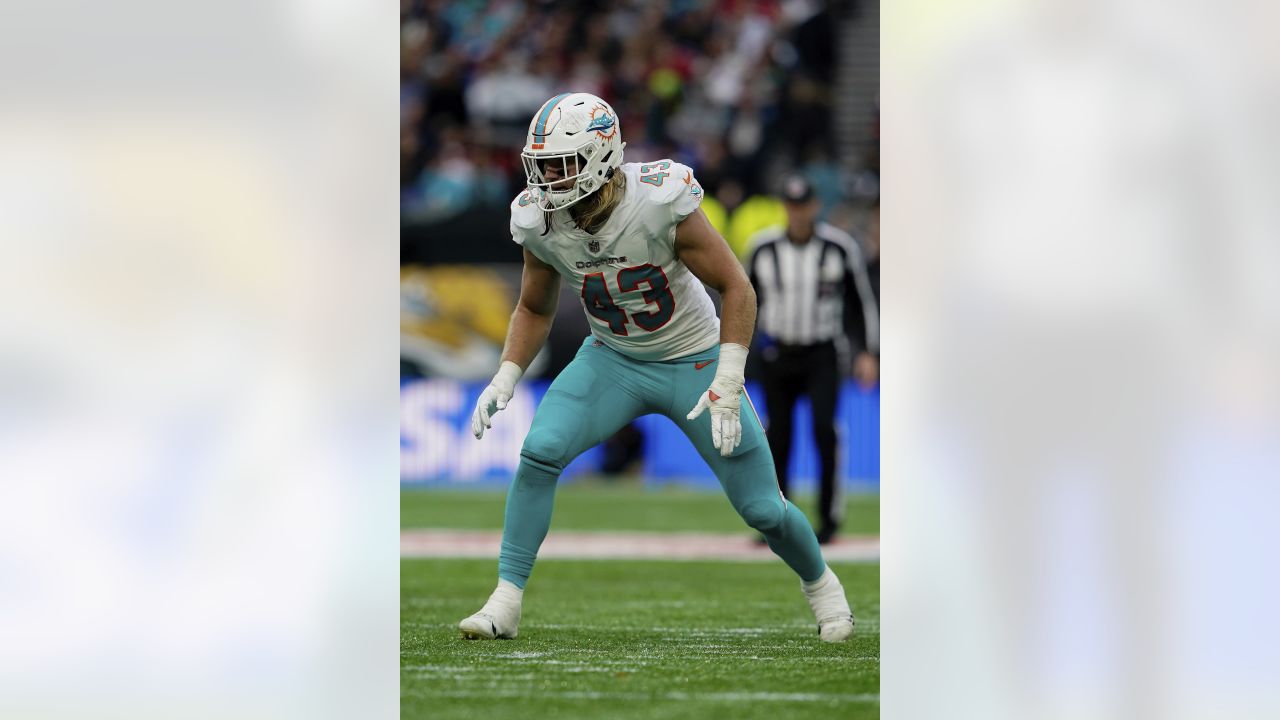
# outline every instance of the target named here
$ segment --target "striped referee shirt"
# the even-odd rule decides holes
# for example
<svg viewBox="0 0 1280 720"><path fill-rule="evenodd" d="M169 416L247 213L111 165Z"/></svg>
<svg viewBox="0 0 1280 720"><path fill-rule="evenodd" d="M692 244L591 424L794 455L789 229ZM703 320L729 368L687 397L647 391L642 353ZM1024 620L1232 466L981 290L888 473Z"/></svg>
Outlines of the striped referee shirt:
<svg viewBox="0 0 1280 720"><path fill-rule="evenodd" d="M767 230L758 235L747 265L748 274L756 291L759 304L758 325L761 332L778 342L797 345L807 345L831 341L840 342L846 335L856 351L879 352L879 327L878 308L861 251L851 236L827 223L820 222L815 225L813 237L803 244L788 240L785 227Z"/></svg>

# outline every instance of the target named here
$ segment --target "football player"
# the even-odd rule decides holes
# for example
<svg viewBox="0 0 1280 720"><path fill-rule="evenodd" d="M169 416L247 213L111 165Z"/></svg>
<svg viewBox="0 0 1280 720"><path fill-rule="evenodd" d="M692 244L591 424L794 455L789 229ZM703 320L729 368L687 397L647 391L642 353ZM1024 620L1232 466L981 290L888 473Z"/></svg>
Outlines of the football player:
<svg viewBox="0 0 1280 720"><path fill-rule="evenodd" d="M580 297L592 330L573 360L550 385L523 444L519 466L508 493L498 571L499 584L483 607L458 626L468 639L517 637L523 591L550 523L557 480L568 463L639 416L659 412L675 421L713 470L736 511L798 575L824 641L842 642L852 635L853 618L840 581L825 562L806 516L782 497L761 422L744 391L744 367L755 321L756 296L739 262L699 207L704 192L688 167L670 160L624 164L619 118L608 103L589 93L565 93L549 99L532 119L522 156L528 187L512 201L510 230L524 257L522 284L497 373L480 397L473 416L473 434L480 439L496 413L506 407L522 374L544 343L557 308L560 282L567 282ZM721 293L723 318L718 319L704 283Z"/></svg>

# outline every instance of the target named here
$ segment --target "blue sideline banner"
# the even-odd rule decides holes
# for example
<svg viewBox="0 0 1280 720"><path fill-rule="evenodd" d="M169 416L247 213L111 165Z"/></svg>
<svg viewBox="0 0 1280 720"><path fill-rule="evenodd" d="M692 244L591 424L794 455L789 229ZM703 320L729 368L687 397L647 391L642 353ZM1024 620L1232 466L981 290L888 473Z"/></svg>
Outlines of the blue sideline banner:
<svg viewBox="0 0 1280 720"><path fill-rule="evenodd" d="M440 486L505 486L516 471L521 444L530 427L537 406L550 383L544 379L521 383L507 408L499 414L481 442L471 435L471 414L485 383L462 382L448 378L404 381L401 386L401 483ZM837 413L837 429L840 440L840 466L847 486L877 491L879 482L879 389L867 391L848 381L842 389ZM713 489L719 484L680 430L666 417L649 414L636 422L644 437L643 474L647 483L659 484L675 482ZM809 489L817 475L817 455L810 432L811 422L807 401L802 400L796 410L791 472L797 490ZM582 455L567 467L561 481L571 481L580 474L599 472L603 453L598 445ZM756 383L748 381L747 390L763 420L767 420L762 391Z"/></svg>

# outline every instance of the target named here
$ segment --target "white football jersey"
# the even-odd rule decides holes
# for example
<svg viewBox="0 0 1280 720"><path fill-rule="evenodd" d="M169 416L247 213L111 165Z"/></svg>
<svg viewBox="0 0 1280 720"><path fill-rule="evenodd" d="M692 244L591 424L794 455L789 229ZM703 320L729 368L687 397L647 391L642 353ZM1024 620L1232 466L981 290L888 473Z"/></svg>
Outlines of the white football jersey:
<svg viewBox="0 0 1280 720"><path fill-rule="evenodd" d="M625 195L601 229L593 235L574 227L567 210L555 212L551 230L544 235L544 215L525 190L511 204L511 230L514 240L557 271L581 299L595 337L613 349L638 360L660 362L704 351L719 343L719 322L711 299L703 285L677 257L675 249L676 225L698 208L704 193L687 166L666 159L650 163L625 163L617 169L626 176Z"/></svg>

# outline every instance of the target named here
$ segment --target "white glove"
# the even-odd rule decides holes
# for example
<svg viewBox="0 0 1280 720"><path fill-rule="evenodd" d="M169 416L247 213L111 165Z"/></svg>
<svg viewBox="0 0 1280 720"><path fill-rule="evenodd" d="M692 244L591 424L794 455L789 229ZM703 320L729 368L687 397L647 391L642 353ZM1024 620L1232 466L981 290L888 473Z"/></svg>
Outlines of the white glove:
<svg viewBox="0 0 1280 720"><path fill-rule="evenodd" d="M515 385L523 374L523 370L516 364L510 361L504 361L492 380L479 397L472 421L473 434L478 439L482 438L485 429L491 427L491 418L496 412L505 409L513 394Z"/></svg>
<svg viewBox="0 0 1280 720"><path fill-rule="evenodd" d="M744 368L748 350L743 346L731 343L723 343L720 347L717 372L710 386L687 416L689 420L695 419L706 409L710 409L711 428L713 445L725 457L729 457L740 443L742 435L740 417L740 397L744 383Z"/></svg>

